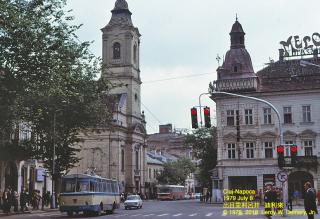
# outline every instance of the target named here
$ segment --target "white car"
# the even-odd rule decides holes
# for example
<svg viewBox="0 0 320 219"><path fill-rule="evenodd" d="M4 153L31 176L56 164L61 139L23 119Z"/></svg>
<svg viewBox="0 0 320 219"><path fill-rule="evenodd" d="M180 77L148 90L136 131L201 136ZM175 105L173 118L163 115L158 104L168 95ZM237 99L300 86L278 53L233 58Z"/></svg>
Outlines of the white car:
<svg viewBox="0 0 320 219"><path fill-rule="evenodd" d="M125 209L135 208L139 209L137 208L142 208L142 201L139 195L129 195L124 203Z"/></svg>

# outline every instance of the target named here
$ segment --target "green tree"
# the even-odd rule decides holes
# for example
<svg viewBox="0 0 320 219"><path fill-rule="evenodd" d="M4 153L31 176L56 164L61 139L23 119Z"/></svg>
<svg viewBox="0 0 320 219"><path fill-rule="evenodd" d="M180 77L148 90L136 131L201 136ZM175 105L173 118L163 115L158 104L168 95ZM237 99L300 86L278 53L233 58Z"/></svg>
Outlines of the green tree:
<svg viewBox="0 0 320 219"><path fill-rule="evenodd" d="M201 128L194 130L192 134L188 134L185 143L188 146L193 148L193 153L194 157L200 160L198 174L196 174L196 177L202 186L203 187L211 187L211 181L212 183L210 171L216 166L217 160L217 140L216 127L211 128Z"/></svg>
<svg viewBox="0 0 320 219"><path fill-rule="evenodd" d="M184 185L186 178L187 180L188 175L194 172L195 170L195 166L190 159L186 158L181 158L176 161L170 162L164 164L164 168L157 178L158 182L162 184Z"/></svg>
<svg viewBox="0 0 320 219"><path fill-rule="evenodd" d="M0 15L0 133L2 145L7 152L12 145L18 150L10 158L17 159L16 154L24 154L24 159L30 157L42 159L48 169L52 169L53 147L54 141L56 146L56 159L55 171L58 175L74 166L80 160L76 156L77 150L74 146L81 140L78 136L79 132L89 127L106 127L111 117L111 108L106 107L107 104L111 106L104 92L110 84L103 79L96 80L101 71L100 60L89 52L89 42L80 43L75 34L81 25L70 25L73 18L64 11L66 0L1 0L0 5L1 10ZM7 141L15 130L18 124L24 124L32 129L32 138L25 142ZM55 127L55 136L53 132Z"/></svg>

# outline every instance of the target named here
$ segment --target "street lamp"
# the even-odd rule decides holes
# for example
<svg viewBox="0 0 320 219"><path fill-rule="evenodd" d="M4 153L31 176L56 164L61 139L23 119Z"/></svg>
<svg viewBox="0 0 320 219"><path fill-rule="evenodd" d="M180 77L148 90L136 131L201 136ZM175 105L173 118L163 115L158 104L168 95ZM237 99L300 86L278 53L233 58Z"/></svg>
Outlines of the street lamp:
<svg viewBox="0 0 320 219"><path fill-rule="evenodd" d="M55 129L56 123L56 111L55 109L53 116L53 147L52 164L52 194L51 199L52 197L51 204L51 209L55 209L55 192L54 185L55 169L55 146L56 148L55 143L56 133Z"/></svg>
<svg viewBox="0 0 320 219"><path fill-rule="evenodd" d="M63 109L58 109L57 111L55 108L53 116L53 147L52 164L52 188L51 205L51 209L55 209L56 208L55 195L55 176L55 160L56 152L55 154L56 144L56 113L62 110ZM64 100L60 103L66 103L68 102Z"/></svg>

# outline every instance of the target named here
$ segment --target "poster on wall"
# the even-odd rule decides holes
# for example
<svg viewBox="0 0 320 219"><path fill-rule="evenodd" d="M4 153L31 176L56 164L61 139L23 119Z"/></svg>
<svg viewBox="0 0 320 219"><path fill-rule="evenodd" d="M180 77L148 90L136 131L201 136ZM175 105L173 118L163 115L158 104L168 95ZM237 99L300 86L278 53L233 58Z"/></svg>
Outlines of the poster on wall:
<svg viewBox="0 0 320 219"><path fill-rule="evenodd" d="M40 169L36 169L36 181L39 182L43 182L44 180L45 173L44 169L38 168Z"/></svg>

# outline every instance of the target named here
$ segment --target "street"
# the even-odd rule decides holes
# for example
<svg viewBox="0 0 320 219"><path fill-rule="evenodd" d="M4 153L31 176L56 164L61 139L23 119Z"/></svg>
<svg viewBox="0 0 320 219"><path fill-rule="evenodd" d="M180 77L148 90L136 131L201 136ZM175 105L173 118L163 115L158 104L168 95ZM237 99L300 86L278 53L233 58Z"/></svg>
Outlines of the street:
<svg viewBox="0 0 320 219"><path fill-rule="evenodd" d="M144 202L142 209L124 210L123 204L120 209L116 210L114 214L110 215L106 215L104 214L98 217L89 217L92 218L120 218L118 219L134 218L141 219L139 218L153 219L157 219L161 218L168 219L183 219L187 218L202 219L212 218L216 219L225 218L234 218L245 219L249 218L256 219L265 219L264 215L223 215L222 205L218 204L207 204L199 202L199 200L186 200L182 201L148 201ZM22 219L45 218L68 218L66 214L62 214L58 211L50 211L46 212L33 212L29 214L23 214L8 216L3 218L17 219L24 218ZM296 216L288 215L286 218L294 219L307 218L306 216ZM87 217L80 215L71 218L79 218L83 219ZM315 218L320 218L320 216L316 214ZM301 210L302 206L295 208ZM275 218L283 218L280 216L276 216Z"/></svg>

